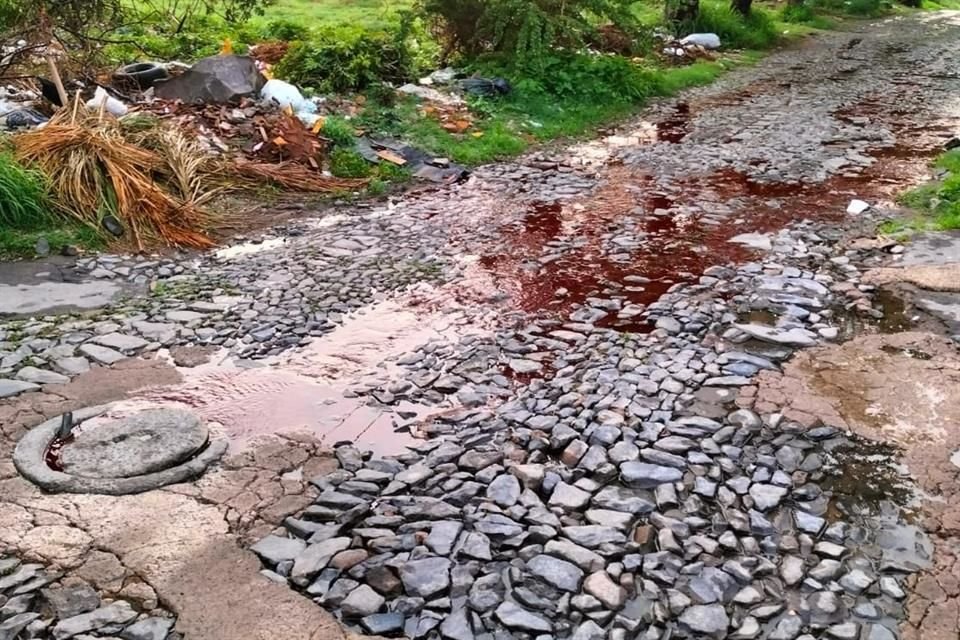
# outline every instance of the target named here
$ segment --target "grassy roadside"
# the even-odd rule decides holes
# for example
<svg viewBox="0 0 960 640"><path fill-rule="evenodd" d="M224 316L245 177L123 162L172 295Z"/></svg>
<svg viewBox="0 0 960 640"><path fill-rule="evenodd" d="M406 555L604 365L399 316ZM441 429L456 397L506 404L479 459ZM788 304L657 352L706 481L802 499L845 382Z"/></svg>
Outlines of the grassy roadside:
<svg viewBox="0 0 960 640"><path fill-rule="evenodd" d="M911 210L913 215L905 218L886 221L877 227L879 232L889 235L898 235L927 230L947 230L960 229L960 148L942 154L934 163L934 168L938 170L939 175L938 179L910 190L900 196L899 203Z"/></svg>

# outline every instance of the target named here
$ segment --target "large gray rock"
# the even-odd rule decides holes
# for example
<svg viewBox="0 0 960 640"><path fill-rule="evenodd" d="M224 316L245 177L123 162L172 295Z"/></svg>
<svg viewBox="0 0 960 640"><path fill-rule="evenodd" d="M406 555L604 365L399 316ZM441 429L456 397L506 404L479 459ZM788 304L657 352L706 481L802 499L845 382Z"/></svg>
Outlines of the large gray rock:
<svg viewBox="0 0 960 640"><path fill-rule="evenodd" d="M496 609L495 614L497 619L508 628L536 632L549 633L552 629L552 625L549 620L539 615L522 608L511 602L505 602Z"/></svg>
<svg viewBox="0 0 960 640"><path fill-rule="evenodd" d="M37 390L41 387L37 384L20 380L0 379L0 399L15 396L27 391Z"/></svg>
<svg viewBox="0 0 960 640"><path fill-rule="evenodd" d="M306 543L301 540L273 535L269 535L256 543L250 549L271 565L275 565L281 562L294 559L303 552L306 547Z"/></svg>
<svg viewBox="0 0 960 640"><path fill-rule="evenodd" d="M304 586L317 574L324 569L333 557L350 546L351 538L341 537L310 545L295 558L293 567L290 576L291 580L296 584Z"/></svg>
<svg viewBox="0 0 960 640"><path fill-rule="evenodd" d="M30 366L20 369L17 373L16 378L23 381L42 385L49 384L65 384L69 382L69 377L52 371Z"/></svg>
<svg viewBox="0 0 960 640"><path fill-rule="evenodd" d="M100 629L109 625L120 625L131 621L137 617L137 613L127 601L117 601L105 607L101 607L93 611L59 621L53 628L52 633L55 640L65 640L80 634Z"/></svg>
<svg viewBox="0 0 960 640"><path fill-rule="evenodd" d="M385 598L379 594L367 585L361 585L352 591L340 605L341 609L346 616L353 617L363 617L377 613L382 608L385 603Z"/></svg>
<svg viewBox="0 0 960 640"><path fill-rule="evenodd" d="M540 555L531 559L527 564L527 569L533 574L553 586L562 590L575 593L579 590L581 581L583 580L584 572L572 563L547 555Z"/></svg>
<svg viewBox="0 0 960 640"><path fill-rule="evenodd" d="M166 640L176 621L172 618L149 617L141 620L128 627L120 633L120 637L124 640Z"/></svg>
<svg viewBox="0 0 960 640"><path fill-rule="evenodd" d="M94 610L100 606L100 599L96 591L86 585L49 589L44 589L41 594L55 614L57 618L61 619L73 617Z"/></svg>
<svg viewBox="0 0 960 640"><path fill-rule="evenodd" d="M620 468L622 479L627 485L638 488L654 488L658 485L680 481L684 474L680 469L676 468L634 461L630 461L622 464Z"/></svg>
<svg viewBox="0 0 960 640"><path fill-rule="evenodd" d="M679 619L680 625L697 637L710 637L718 640L726 637L729 624L729 618L723 606L718 604L710 605L695 605L684 610Z"/></svg>
<svg viewBox="0 0 960 640"><path fill-rule="evenodd" d="M401 579L408 595L415 597L430 598L447 590L450 584L450 575L451 561L445 558L432 557L407 562L400 568Z"/></svg>
<svg viewBox="0 0 960 640"><path fill-rule="evenodd" d="M513 506L519 500L521 492L521 488L519 480L513 475L507 474L502 474L493 481L488 487L486 495L491 500L500 506L506 508Z"/></svg>
<svg viewBox="0 0 960 640"><path fill-rule="evenodd" d="M230 103L259 93L266 81L253 59L247 56L229 55L218 55L201 59L186 72L175 78L156 84L155 93L157 97L167 100L178 100L189 104Z"/></svg>

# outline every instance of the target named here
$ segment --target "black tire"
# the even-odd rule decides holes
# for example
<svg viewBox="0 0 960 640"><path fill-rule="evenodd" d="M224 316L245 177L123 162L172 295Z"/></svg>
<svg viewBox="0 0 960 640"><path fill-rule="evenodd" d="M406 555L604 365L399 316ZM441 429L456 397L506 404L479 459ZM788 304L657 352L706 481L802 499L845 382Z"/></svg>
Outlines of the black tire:
<svg viewBox="0 0 960 640"><path fill-rule="evenodd" d="M114 73L114 80L119 83L129 86L134 86L142 90L150 88L157 82L168 78L168 73L166 69L153 63L134 63L122 67Z"/></svg>

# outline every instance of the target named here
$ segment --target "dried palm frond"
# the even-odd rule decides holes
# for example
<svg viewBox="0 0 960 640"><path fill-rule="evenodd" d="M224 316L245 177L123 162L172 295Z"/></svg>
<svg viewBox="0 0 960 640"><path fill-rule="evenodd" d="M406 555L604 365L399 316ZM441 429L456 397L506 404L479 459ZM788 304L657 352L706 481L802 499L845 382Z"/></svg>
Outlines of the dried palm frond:
<svg viewBox="0 0 960 640"><path fill-rule="evenodd" d="M269 182L287 188L307 192L330 193L345 191L361 188L367 185L369 181L365 179L346 179L326 176L318 171L297 163L262 164L244 161L238 161L233 168L239 175L253 180Z"/></svg>
<svg viewBox="0 0 960 640"><path fill-rule="evenodd" d="M116 211L111 211L129 229L138 249L143 250L146 242L161 241L169 245L202 248L214 244L203 231L208 222L206 213L198 206L196 174L185 150L174 169L161 153L137 145L126 139L114 118L90 112L75 105L73 109L60 110L43 128L17 135L14 141L17 156L23 161L38 167L49 176L54 201L62 211L99 231L105 203L113 203ZM170 192L154 179L166 172L176 176L178 194Z"/></svg>

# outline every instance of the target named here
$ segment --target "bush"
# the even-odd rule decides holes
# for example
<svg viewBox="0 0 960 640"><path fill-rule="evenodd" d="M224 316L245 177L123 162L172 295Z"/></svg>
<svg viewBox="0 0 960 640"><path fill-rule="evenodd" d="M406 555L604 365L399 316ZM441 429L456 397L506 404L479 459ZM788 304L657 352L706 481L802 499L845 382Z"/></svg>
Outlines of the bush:
<svg viewBox="0 0 960 640"><path fill-rule="evenodd" d="M421 0L420 11L433 26L436 34L444 45L444 60L457 51L472 57L484 52L495 52L511 55L535 67L558 47L579 48L588 42L602 38L596 26L610 23L631 33L635 24L630 8L634 0Z"/></svg>
<svg viewBox="0 0 960 640"><path fill-rule="evenodd" d="M391 32L366 30L359 27L345 26L325 28L309 39L292 43L287 54L275 69L276 75L290 82L331 92L343 92L363 89L381 81L404 82L410 79L414 72L413 56L406 42L406 33L401 29Z"/></svg>
<svg viewBox="0 0 960 640"><path fill-rule="evenodd" d="M310 31L309 27L301 23L290 20L283 19L271 21L264 26L261 32L261 36L267 40L290 41L300 41L308 39Z"/></svg>
<svg viewBox="0 0 960 640"><path fill-rule="evenodd" d="M7 229L28 230L43 228L49 225L53 218L49 206L46 181L43 175L36 171L28 169L19 164L10 154L0 154L0 226Z"/></svg>
<svg viewBox="0 0 960 640"><path fill-rule="evenodd" d="M354 133L354 127L346 120L337 116L332 116L325 119L322 129L322 135L331 140L334 147L338 147L353 148L355 138Z"/></svg>
<svg viewBox="0 0 960 640"><path fill-rule="evenodd" d="M765 49L771 47L777 40L779 36L776 26L768 13L759 7L754 7L749 16L744 17L734 11L725 3L703 3L698 17L691 31L716 33L725 48Z"/></svg>
<svg viewBox="0 0 960 640"><path fill-rule="evenodd" d="M517 91L524 93L540 93L559 98L587 102L636 102L658 93L656 74L621 56L603 54L599 55L568 52L559 52L542 59L539 71L528 75L520 76L516 83Z"/></svg>
<svg viewBox="0 0 960 640"><path fill-rule="evenodd" d="M333 150L330 156L330 171L334 176L342 178L365 178L371 175L371 165L358 153L352 149L338 147Z"/></svg>
<svg viewBox="0 0 960 640"><path fill-rule="evenodd" d="M814 12L811 7L806 4L786 4L780 12L780 18L783 22L795 24L803 23L812 21L815 16Z"/></svg>

